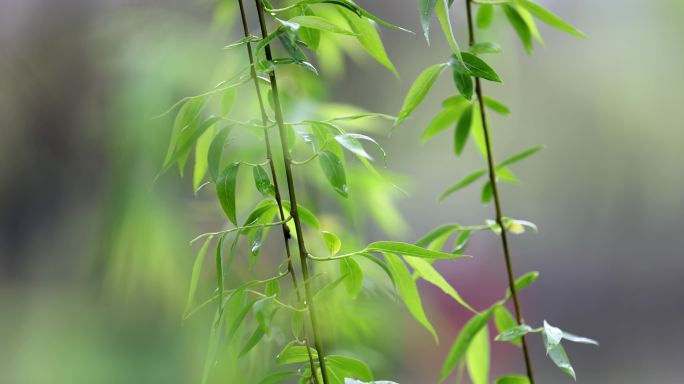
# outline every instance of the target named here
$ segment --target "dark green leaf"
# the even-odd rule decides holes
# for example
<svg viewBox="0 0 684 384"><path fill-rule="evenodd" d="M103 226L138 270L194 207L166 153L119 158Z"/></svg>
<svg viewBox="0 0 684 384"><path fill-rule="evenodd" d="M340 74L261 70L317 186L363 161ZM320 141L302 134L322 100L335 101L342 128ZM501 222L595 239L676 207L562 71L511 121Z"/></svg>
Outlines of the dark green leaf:
<svg viewBox="0 0 684 384"><path fill-rule="evenodd" d="M339 251L341 247L341 241L338 236L333 233L325 231L321 231L322 235L329 251L331 256L336 255Z"/></svg>
<svg viewBox="0 0 684 384"><path fill-rule="evenodd" d="M273 185L265 169L260 165L256 165L258 166L253 167L253 176L257 190L264 196L274 195L275 190Z"/></svg>
<svg viewBox="0 0 684 384"><path fill-rule="evenodd" d="M466 248L469 242L472 232L471 230L463 230L457 237L454 242L454 247L452 251L452 253L462 253Z"/></svg>
<svg viewBox="0 0 684 384"><path fill-rule="evenodd" d="M470 131L472 123L472 118L474 106L472 105L465 110L463 114L456 127L454 135L454 148L457 155L461 154L467 141Z"/></svg>
<svg viewBox="0 0 684 384"><path fill-rule="evenodd" d="M299 35L302 40L310 49L314 51L318 50L319 45L320 41L320 31L316 29L309 28L303 27L298 30ZM302 11L303 15L310 16L316 16L313 10L308 6L303 4Z"/></svg>
<svg viewBox="0 0 684 384"><path fill-rule="evenodd" d="M274 306L273 301L274 297L267 297L257 301L253 306L254 315L260 327L265 334L269 334L271 329L271 321L273 317L274 313Z"/></svg>
<svg viewBox="0 0 684 384"><path fill-rule="evenodd" d="M326 150L319 153L319 162L322 170L329 182L337 193L346 198L348 195L348 188L344 166L340 159L332 152Z"/></svg>
<svg viewBox="0 0 684 384"><path fill-rule="evenodd" d="M233 224L237 225L236 212L236 180L240 164L239 162L238 162L227 165L219 176L216 182L216 190L218 198L224 211L229 219Z"/></svg>
<svg viewBox="0 0 684 384"><path fill-rule="evenodd" d="M410 116L423 100L439 76L448 64L443 63L430 66L419 75L412 85L403 103L403 105L395 122L395 126L398 125Z"/></svg>
<svg viewBox="0 0 684 384"><path fill-rule="evenodd" d="M450 374L464 356L474 337L482 328L486 326L496 307L496 305L483 312L478 314L473 317L465 324L456 338L449 352L441 370L439 383L442 383Z"/></svg>
<svg viewBox="0 0 684 384"><path fill-rule="evenodd" d="M456 87L460 93L462 95L468 100L472 99L474 87L472 78L469 74L465 74L454 70L453 73L453 77Z"/></svg>
<svg viewBox="0 0 684 384"><path fill-rule="evenodd" d="M460 226L456 224L445 224L431 231L420 239L414 243L415 245L421 247L426 247L435 240L445 235L449 235L460 228Z"/></svg>
<svg viewBox="0 0 684 384"><path fill-rule="evenodd" d="M403 300L410 312L418 322L422 324L433 336L437 343L438 339L436 332L424 312L420 296L415 282L412 278L408 269L401 258L391 253L386 253L385 258L388 266L393 276L398 291Z"/></svg>

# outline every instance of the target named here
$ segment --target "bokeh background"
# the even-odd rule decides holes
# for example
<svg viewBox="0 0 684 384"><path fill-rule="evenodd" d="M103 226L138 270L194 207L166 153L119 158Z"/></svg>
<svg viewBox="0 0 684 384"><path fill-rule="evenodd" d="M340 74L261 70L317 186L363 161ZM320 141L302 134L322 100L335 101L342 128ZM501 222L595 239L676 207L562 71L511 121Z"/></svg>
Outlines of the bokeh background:
<svg viewBox="0 0 684 384"><path fill-rule="evenodd" d="M239 36L239 29L221 27L234 15L230 6L215 14L212 2L141 0L2 0L0 8L0 382L11 384L81 383L197 383L206 350L207 322L180 322L194 252L187 241L221 215L210 195L194 199L185 180L171 174L154 187L151 182L161 162L170 122L150 119L178 98L206 88L227 53L219 48ZM523 184L502 187L504 208L509 216L532 220L541 227L539 233L514 237L512 244L516 273L539 269L542 277L522 294L526 318L534 324L545 319L569 331L600 340L600 348L569 344L568 352L582 383L681 383L684 309L683 173L684 3L677 0L544 1L540 1L587 33L589 40L579 40L541 26L547 44L528 57L508 26L492 31L506 50L491 59L506 85L486 84L486 91L509 104L514 114L507 118L492 117L500 157L543 142L548 150L516 167ZM493 212L479 203L478 189L470 189L440 204L435 201L443 189L482 164L474 150L454 161L449 139L420 144L419 133L439 108L438 101L454 91L447 80L437 86L412 120L381 140L389 154L387 169L405 175L410 195L397 201L407 227L397 229L401 240L411 241L444 222L479 223ZM452 339L467 315L437 290L422 284L429 313L443 339L438 347L400 306L389 305L382 343L376 350L380 376L406 384L433 382ZM359 104L373 111L396 113L412 80L426 66L442 60L447 47L436 33L429 48L420 36L382 30L383 40L402 77L399 81L372 61L348 61L340 74L326 74L330 100ZM439 268L476 307L485 307L505 290L503 261L494 235L477 236L469 252L477 257L465 263L438 263ZM415 0L358 1L381 17L419 31ZM533 339L532 350L540 384L569 382L544 355L540 340ZM519 353L510 346L494 345L494 374L522 370ZM463 13L453 10L453 16L463 41ZM381 230L370 228L368 239L382 238Z"/></svg>

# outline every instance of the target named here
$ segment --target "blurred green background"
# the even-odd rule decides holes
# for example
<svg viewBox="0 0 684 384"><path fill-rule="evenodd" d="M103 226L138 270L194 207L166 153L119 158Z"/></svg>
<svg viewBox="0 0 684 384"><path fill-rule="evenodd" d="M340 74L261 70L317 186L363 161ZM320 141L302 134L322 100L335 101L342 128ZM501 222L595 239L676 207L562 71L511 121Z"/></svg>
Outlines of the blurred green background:
<svg viewBox="0 0 684 384"><path fill-rule="evenodd" d="M188 179L169 174L152 186L169 136L169 120L151 118L181 97L214 85L219 66L235 55L220 48L239 37L239 29L226 27L234 7L215 8L210 1L108 0L6 0L0 3L0 258L0 382L11 384L78 383L193 383L200 377L208 335L207 318L180 323L195 249L187 244L198 232L221 224L220 208L209 193L193 197ZM486 92L509 104L514 114L508 118L492 117L499 158L542 142L548 149L516 168L524 184L503 187L504 208L509 216L535 221L541 232L514 237L512 245L516 273L539 269L541 278L522 294L526 318L536 324L544 319L567 330L600 340L600 348L569 345L568 352L582 383L680 383L684 316L682 219L684 215L683 131L684 3L678 0L570 1L539 1L587 33L589 40L578 40L541 26L547 44L528 58L508 26L489 31L504 47L504 53L490 59L506 84L486 84ZM439 204L435 200L446 187L482 164L475 151L455 161L449 139L420 144L420 133L439 108L439 101L453 92L448 80L437 85L413 119L380 140L389 154L387 169L405 176L410 195L397 201L407 226L394 228L399 240L410 241L445 222L478 223L492 215L492 209L481 205L475 188ZM466 314L436 289L424 285L428 310L442 339L438 347L400 305L386 304L383 331L372 330L373 365L383 377L405 384L435 382L441 362ZM381 30L389 53L402 77L400 81L371 60L349 60L340 73L324 72L330 100L360 105L374 111L396 114L412 80L428 65L443 61L447 46L436 33L429 48L420 35ZM480 309L499 297L506 285L500 248L493 234L478 236L469 251L475 259L459 263L442 262L438 265L464 296ZM416 31L420 30L415 0L358 1L358 3L386 19ZM570 382L545 358L540 340L532 340L535 367L541 383ZM515 348L495 343L493 373L520 371L523 365ZM463 15L457 6L451 14L464 41ZM369 226L367 239L387 238L380 228Z"/></svg>

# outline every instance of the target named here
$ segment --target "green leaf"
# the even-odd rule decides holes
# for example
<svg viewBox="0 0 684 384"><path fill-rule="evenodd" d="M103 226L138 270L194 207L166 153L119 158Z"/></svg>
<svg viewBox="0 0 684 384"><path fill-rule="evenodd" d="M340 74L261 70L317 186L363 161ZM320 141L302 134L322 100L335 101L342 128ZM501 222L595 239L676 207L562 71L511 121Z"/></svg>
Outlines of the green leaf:
<svg viewBox="0 0 684 384"><path fill-rule="evenodd" d="M385 258L388 266L392 274L398 291L409 311L417 321L423 325L433 336L438 343L438 337L432 325L425 314L417 287L415 282L412 278L408 269L401 258L391 253L385 253Z"/></svg>
<svg viewBox="0 0 684 384"><path fill-rule="evenodd" d="M265 334L269 334L271 329L271 321L273 317L274 311L273 296L258 300L253 306L253 310L255 318L258 322L259 326Z"/></svg>
<svg viewBox="0 0 684 384"><path fill-rule="evenodd" d="M230 328L228 330L226 336L226 343L230 343L230 342L235 335L238 329L244 320L248 313L252 310L253 306L258 300L255 299L248 302L241 308L239 312L228 311L229 318L227 320Z"/></svg>
<svg viewBox="0 0 684 384"><path fill-rule="evenodd" d="M507 18L511 24L518 35L527 53L532 54L533 48L532 33L526 22L515 7L505 4L502 7Z"/></svg>
<svg viewBox="0 0 684 384"><path fill-rule="evenodd" d="M228 116L232 109L235 103L237 93L235 88L228 88L224 93L222 97L220 102L221 106L221 112L222 116Z"/></svg>
<svg viewBox="0 0 684 384"><path fill-rule="evenodd" d="M321 168L323 172L335 191L343 197L348 197L348 188L344 166L340 159L332 152L326 150L321 152L320 152L318 157Z"/></svg>
<svg viewBox="0 0 684 384"><path fill-rule="evenodd" d="M275 188L272 183L265 169L260 165L256 165L258 166L253 167L253 176L257 190L264 196L273 196L275 193Z"/></svg>
<svg viewBox="0 0 684 384"><path fill-rule="evenodd" d="M422 247L426 247L434 241L446 235L451 235L453 232L459 230L460 226L456 224L445 224L436 228L428 233L417 241L415 243L416 246Z"/></svg>
<svg viewBox="0 0 684 384"><path fill-rule="evenodd" d="M364 380L373 380L373 375L369 367L363 362L354 358L338 355L328 355L325 359L328 364L336 371L342 374L344 379L349 378Z"/></svg>
<svg viewBox="0 0 684 384"><path fill-rule="evenodd" d="M168 170L174 163L178 164L182 177L182 171L192 146L202 134L214 126L220 119L219 117L213 116L199 124L193 123L182 129L178 136L176 144L172 154L168 161L163 165L163 171Z"/></svg>
<svg viewBox="0 0 684 384"><path fill-rule="evenodd" d="M441 289L445 293L453 298L458 303L474 313L475 311L444 278L429 262L424 259L407 256L404 258L408 263L420 277Z"/></svg>
<svg viewBox="0 0 684 384"><path fill-rule="evenodd" d="M477 24L478 28L484 29L490 26L493 19L495 10L493 4L483 4L479 6L476 18L477 18Z"/></svg>
<svg viewBox="0 0 684 384"><path fill-rule="evenodd" d="M492 185L490 181L487 181L484 185L481 192L481 201L483 204L487 204L491 201L493 196L493 192Z"/></svg>
<svg viewBox="0 0 684 384"><path fill-rule="evenodd" d="M495 324L499 333L502 333L513 328L517 326L517 322L513 316L510 312L504 305L497 307L494 314L495 320ZM517 346L521 346L521 341L520 337L516 337L509 340L512 344Z"/></svg>
<svg viewBox="0 0 684 384"><path fill-rule="evenodd" d="M399 76L397 71L387 54L381 39L375 27L368 18L359 16L345 9L339 9L340 13L344 16L352 31L356 34L356 38L365 50L379 63L392 72L395 76Z"/></svg>
<svg viewBox="0 0 684 384"><path fill-rule="evenodd" d="M394 125L398 125L410 116L423 100L439 76L448 64L444 63L440 63L431 66L426 69L419 75L410 88L399 113Z"/></svg>
<svg viewBox="0 0 684 384"><path fill-rule="evenodd" d="M201 112L205 106L206 97L197 97L189 99L185 102L183 104L176 115L173 126L169 145L162 168L163 169L168 169L169 165L173 164L173 160L172 158L177 151L178 143L180 136L183 131L188 129L191 125L196 124Z"/></svg>
<svg viewBox="0 0 684 384"><path fill-rule="evenodd" d="M284 348L276 357L276 362L278 365L293 364L291 363L309 362L309 352L314 359L318 357L317 350L308 347L309 351L307 354L307 346L295 345L293 341L287 345Z"/></svg>
<svg viewBox="0 0 684 384"><path fill-rule="evenodd" d="M458 123L454 133L454 148L456 155L460 155L462 152L467 141L470 131L472 123L473 110L475 107L471 103L470 107L465 110L461 118Z"/></svg>
<svg viewBox="0 0 684 384"><path fill-rule="evenodd" d="M225 146L227 137L230 132L230 127L225 127L219 131L213 139L209 148L207 159L209 173L215 182L219 176L220 162L224 146Z"/></svg>
<svg viewBox="0 0 684 384"><path fill-rule="evenodd" d="M551 325L544 319L542 335L546 349L548 355L549 351L559 345L563 337L563 331L560 329Z"/></svg>
<svg viewBox="0 0 684 384"><path fill-rule="evenodd" d="M472 231L470 230L462 230L457 237L454 242L454 247L452 251L452 253L462 253L466 248L470 240L471 234L472 236Z"/></svg>
<svg viewBox="0 0 684 384"><path fill-rule="evenodd" d="M256 328L243 346L241 350L238 355L240 357L246 354L258 344L260 340L264 337L265 333L261 327L256 327Z"/></svg>
<svg viewBox="0 0 684 384"><path fill-rule="evenodd" d="M469 52L475 55L484 54L488 54L499 53L503 50L499 44L492 42L480 42L473 45L469 50Z"/></svg>
<svg viewBox="0 0 684 384"><path fill-rule="evenodd" d="M487 328L485 325L474 337L469 346L466 353L466 364L471 381L474 384L488 384L489 380L490 354L489 333Z"/></svg>
<svg viewBox="0 0 684 384"><path fill-rule="evenodd" d="M322 17L316 16L305 16L296 16L288 20L289 23L294 23L300 26L333 33L349 35L354 35L355 33L333 23L326 19Z"/></svg>
<svg viewBox="0 0 684 384"><path fill-rule="evenodd" d="M469 52L462 52L462 62L453 58L450 61L450 65L453 67L454 71L463 74L469 74L473 76L478 77L495 82L502 82L497 73L483 60L477 56Z"/></svg>
<svg viewBox="0 0 684 384"><path fill-rule="evenodd" d="M550 26L580 38L586 38L586 35L547 9L540 5L529 0L519 0L518 2L533 15Z"/></svg>
<svg viewBox="0 0 684 384"><path fill-rule="evenodd" d="M362 145L356 137L352 134L343 134L341 135L336 135L335 140L339 143L345 148L351 152L359 156L363 157L367 159L372 160L372 158L365 150Z"/></svg>
<svg viewBox="0 0 684 384"><path fill-rule="evenodd" d="M217 289L219 296L219 314L223 313L223 297L224 285L223 281L224 275L222 254L223 244L226 235L225 233L220 236L216 246L215 259L216 274L217 284Z"/></svg>
<svg viewBox="0 0 684 384"><path fill-rule="evenodd" d="M215 136L216 130L212 127L204 132L197 140L195 148L195 158L193 176L193 190L196 194L207 172L208 166L208 154L210 146Z"/></svg>
<svg viewBox="0 0 684 384"><path fill-rule="evenodd" d="M424 34L426 40L429 45L429 32L431 20L438 0L419 0L419 9L421 24Z"/></svg>
<svg viewBox="0 0 684 384"><path fill-rule="evenodd" d="M260 41L262 39L259 37L254 35L250 35L245 37L244 37L236 42L223 47L223 49L227 50L243 46L249 43L256 42Z"/></svg>
<svg viewBox="0 0 684 384"><path fill-rule="evenodd" d="M347 275L343 275L332 281L325 284L322 288L318 289L313 298L314 302L319 302L326 299L324 298L329 295L346 279Z"/></svg>
<svg viewBox="0 0 684 384"><path fill-rule="evenodd" d="M474 87L473 84L473 80L470 74L461 73L461 72L454 70L453 75L454 82L458 91L468 100L472 99Z"/></svg>
<svg viewBox="0 0 684 384"><path fill-rule="evenodd" d="M529 380L528 377L519 375L506 375L497 379L496 384L529 384Z"/></svg>
<svg viewBox="0 0 684 384"><path fill-rule="evenodd" d="M454 36L451 23L448 12L448 7L447 0L437 0L436 9L436 13L442 29L444 35L451 49L453 54L457 61L461 61L461 52L457 42Z"/></svg>
<svg viewBox="0 0 684 384"><path fill-rule="evenodd" d="M216 190L218 198L223 209L229 219L233 224L237 225L236 212L236 180L240 164L239 162L238 162L227 165L219 176L216 182Z"/></svg>
<svg viewBox="0 0 684 384"><path fill-rule="evenodd" d="M502 332L496 336L495 340L500 341L508 341L519 340L523 336L533 331L531 327L525 324L521 324L523 325L518 325L506 330Z"/></svg>
<svg viewBox="0 0 684 384"><path fill-rule="evenodd" d="M298 30L299 35L302 40L310 49L314 51L318 50L319 45L320 41L320 31L315 29L303 27ZM302 11L303 15L310 16L316 16L315 12L310 7L306 5L302 5Z"/></svg>
<svg viewBox="0 0 684 384"><path fill-rule="evenodd" d="M421 138L424 142L456 123L462 116L464 112L470 105L468 101L463 96L458 96L458 98L448 103L450 104L436 116L430 123L423 133Z"/></svg>
<svg viewBox="0 0 684 384"><path fill-rule="evenodd" d="M484 99L485 106L498 113L504 116L508 116L510 115L510 111L505 105L498 101L490 97L485 96Z"/></svg>
<svg viewBox="0 0 684 384"><path fill-rule="evenodd" d="M339 251L341 247L341 241L338 236L333 233L325 231L322 231L321 233L324 239L326 246L329 251L331 256L336 255Z"/></svg>
<svg viewBox="0 0 684 384"><path fill-rule="evenodd" d="M185 314L187 314L191 308L198 285L202 267L209 246L213 237L209 236L205 241L199 251L195 260L191 276L191 280L185 310Z"/></svg>
<svg viewBox="0 0 684 384"><path fill-rule="evenodd" d="M351 257L347 258L340 259L340 275L346 275L344 281L345 287L350 295L352 299L357 299L356 298L362 289L363 279L363 275L362 270L356 261L355 261Z"/></svg>
<svg viewBox="0 0 684 384"><path fill-rule="evenodd" d="M563 331L563 339L574 342L578 343L595 345L597 346L600 344L595 340L584 337L579 336Z"/></svg>
<svg viewBox="0 0 684 384"><path fill-rule="evenodd" d="M464 356L474 337L480 330L486 326L493 313L496 305L487 310L478 314L473 317L465 324L456 338L444 362L440 375L439 383L442 383L450 374Z"/></svg>
<svg viewBox="0 0 684 384"><path fill-rule="evenodd" d="M378 242L373 242L367 246L364 252L395 253L407 256L411 256L432 259L450 259L464 257L464 255L446 253L425 249L412 244L399 242L383 241Z"/></svg>
<svg viewBox="0 0 684 384"><path fill-rule="evenodd" d="M308 209L298 202L297 207L298 214L302 222L310 226L315 229L320 229L320 223L316 216ZM282 201L283 207L287 212L291 211L291 203L287 200Z"/></svg>
<svg viewBox="0 0 684 384"><path fill-rule="evenodd" d="M513 164L533 155L538 152L545 148L544 146L535 146L537 147L530 148L514 155L508 158L497 165L497 169L505 167Z"/></svg>
<svg viewBox="0 0 684 384"><path fill-rule="evenodd" d="M531 284L537 279L539 275L539 271L530 271L519 277L515 282L516 292L519 292ZM510 291L507 291L507 296L510 296Z"/></svg>
<svg viewBox="0 0 684 384"><path fill-rule="evenodd" d="M558 344L550 350L547 354L556 365L560 369L574 379L576 379L576 375L567 355L562 345Z"/></svg>
<svg viewBox="0 0 684 384"><path fill-rule="evenodd" d="M458 182L450 187L439 197L439 201L443 200L450 195L457 191L466 187L476 181L487 173L487 169L482 169L473 172L469 174L462 179Z"/></svg>
<svg viewBox="0 0 684 384"><path fill-rule="evenodd" d="M278 372L272 373L263 378L259 383L260 384L274 384L282 381L292 376L297 376L299 372L295 371L286 371L282 372Z"/></svg>

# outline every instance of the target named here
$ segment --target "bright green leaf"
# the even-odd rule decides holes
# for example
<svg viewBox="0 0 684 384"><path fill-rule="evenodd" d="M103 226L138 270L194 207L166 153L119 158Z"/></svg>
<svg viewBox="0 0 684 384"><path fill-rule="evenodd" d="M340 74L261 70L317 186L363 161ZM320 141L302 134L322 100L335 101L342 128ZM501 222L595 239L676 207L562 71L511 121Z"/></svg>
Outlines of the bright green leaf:
<svg viewBox="0 0 684 384"><path fill-rule="evenodd" d="M409 90L402 107L396 120L394 125L397 126L411 115L415 109L419 106L439 76L448 64L443 63L430 66L421 73L414 82Z"/></svg>
<svg viewBox="0 0 684 384"><path fill-rule="evenodd" d="M471 173L466 176L458 182L447 189L439 198L440 201L444 199L453 193L471 184L476 181L487 173L487 169L482 169Z"/></svg>
<svg viewBox="0 0 684 384"><path fill-rule="evenodd" d="M296 16L288 20L289 23L294 23L300 26L319 30L333 33L349 35L354 35L354 32L347 30L347 29L337 25L322 17L316 16L305 16Z"/></svg>
<svg viewBox="0 0 684 384"><path fill-rule="evenodd" d="M340 260L340 274L346 276L344 280L345 287L350 295L352 299L357 299L356 298L361 291L363 282L363 275L362 270L358 263L350 257L351 258L344 258Z"/></svg>
<svg viewBox="0 0 684 384"><path fill-rule="evenodd" d="M406 256L405 259L418 275L420 277L441 289L445 293L453 298L458 303L474 313L475 311L446 280L429 262L424 259L415 257Z"/></svg>
<svg viewBox="0 0 684 384"><path fill-rule="evenodd" d="M500 114L504 116L506 116L510 115L510 110L505 105L498 101L490 97L485 96L484 98L484 102L487 107Z"/></svg>
<svg viewBox="0 0 684 384"><path fill-rule="evenodd" d="M399 76L397 71L387 54L381 39L375 27L367 17L360 17L348 10L340 9L340 13L345 17L351 29L356 35L357 39L364 49L379 63L392 72L395 76Z"/></svg>
<svg viewBox="0 0 684 384"><path fill-rule="evenodd" d="M466 353L466 364L471 381L474 384L489 384L490 352L489 332L485 325L474 337L469 346Z"/></svg>
<svg viewBox="0 0 684 384"><path fill-rule="evenodd" d="M516 320L510 312L504 305L498 307L495 311L495 324L500 334L515 327L518 325ZM521 341L519 337L516 337L509 340L512 344L517 346L521 346Z"/></svg>
<svg viewBox="0 0 684 384"><path fill-rule="evenodd" d="M520 4L524 7L533 15L545 23L555 28L580 38L586 38L586 35L547 9L540 5L529 0L518 0Z"/></svg>
<svg viewBox="0 0 684 384"><path fill-rule="evenodd" d="M336 371L342 374L343 379L350 378L358 379L366 381L367 380L373 380L373 375L369 367L362 361L349 357L338 355L329 355L325 357L327 363Z"/></svg>
<svg viewBox="0 0 684 384"><path fill-rule="evenodd" d="M336 255L339 251L341 247L341 241L338 236L333 233L325 231L321 231L322 235L329 251L332 256Z"/></svg>
<svg viewBox="0 0 684 384"><path fill-rule="evenodd" d="M529 380L528 377L519 375L506 375L497 379L496 384L529 384Z"/></svg>
<svg viewBox="0 0 684 384"><path fill-rule="evenodd" d="M460 255L429 250L419 247L415 245L401 242L381 241L379 242L374 242L368 245L365 250L367 252L394 253L406 256L411 256L432 259L450 259L464 257L464 255Z"/></svg>
<svg viewBox="0 0 684 384"><path fill-rule="evenodd" d="M477 21L477 26L482 29L488 28L490 26L493 19L495 10L493 5L489 4L483 4L479 6L476 17Z"/></svg>

